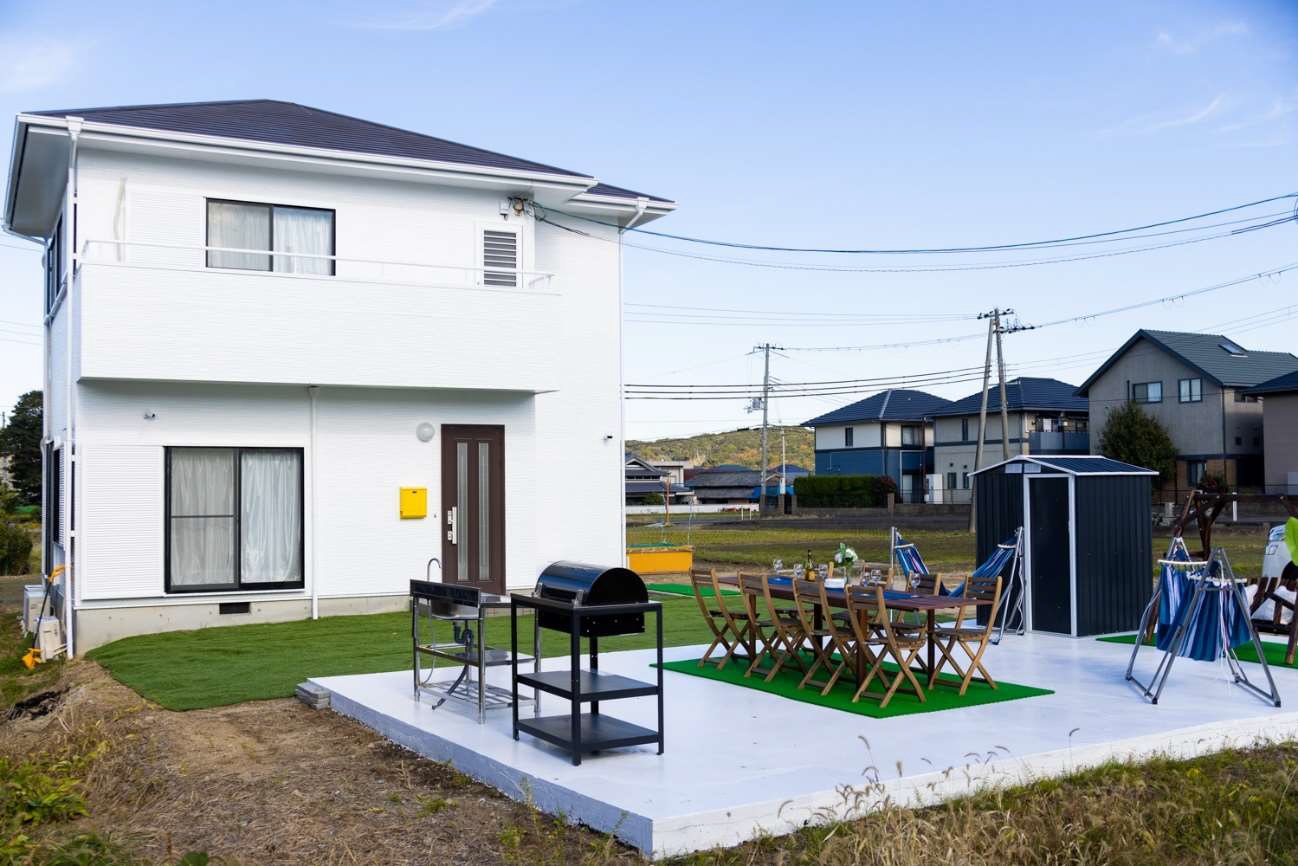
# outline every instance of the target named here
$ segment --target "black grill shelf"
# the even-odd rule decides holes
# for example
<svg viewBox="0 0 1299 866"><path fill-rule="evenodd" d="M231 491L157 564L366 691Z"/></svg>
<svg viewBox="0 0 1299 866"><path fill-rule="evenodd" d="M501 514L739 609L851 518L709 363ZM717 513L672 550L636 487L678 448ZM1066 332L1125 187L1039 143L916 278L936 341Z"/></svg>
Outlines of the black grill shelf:
<svg viewBox="0 0 1299 866"><path fill-rule="evenodd" d="M578 717L580 740L584 750L591 751L654 743L659 741L659 732L603 714L581 713ZM531 719L519 719L518 730L569 750L572 743L572 716L563 714Z"/></svg>
<svg viewBox="0 0 1299 866"><path fill-rule="evenodd" d="M523 732L566 750L575 766L581 764L583 754L615 748L658 743L658 755L664 752L663 661L663 635L662 604L645 601L585 605L551 597L511 594L511 626L513 721L514 740ZM656 681L652 683L599 671L599 638L609 634L598 621L642 624L647 613L654 613L657 652ZM539 658L533 658L532 672L520 671L518 653L519 611L533 611L533 646L540 646L541 628L565 633L569 639L569 668L561 670L541 672ZM601 713L601 702L653 696L657 701L657 731ZM570 713L543 717L519 718L518 699L520 688L533 688L569 701ZM588 641L588 665L583 669L581 643L584 634Z"/></svg>
<svg viewBox="0 0 1299 866"><path fill-rule="evenodd" d="M569 671L549 671L531 674L520 671L518 677L519 685L533 687L569 700L576 694L577 699L583 702L657 695L657 685L619 675L600 673L596 671L580 670L577 693L572 692L571 675Z"/></svg>

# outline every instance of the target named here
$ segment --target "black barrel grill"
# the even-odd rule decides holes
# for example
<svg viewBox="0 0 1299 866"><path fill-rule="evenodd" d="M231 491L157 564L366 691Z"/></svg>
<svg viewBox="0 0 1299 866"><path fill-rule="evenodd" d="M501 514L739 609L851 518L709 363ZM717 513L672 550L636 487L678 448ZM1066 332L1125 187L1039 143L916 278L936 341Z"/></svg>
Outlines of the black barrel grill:
<svg viewBox="0 0 1299 866"><path fill-rule="evenodd" d="M535 587L535 596L579 607L609 605L639 604L648 602L648 593L642 578L635 572L623 567L612 567L558 560L542 571ZM644 613L635 612L580 619L580 636L589 638L641 634L645 631ZM571 632L572 617L567 614L542 608L538 613L540 628L567 633Z"/></svg>

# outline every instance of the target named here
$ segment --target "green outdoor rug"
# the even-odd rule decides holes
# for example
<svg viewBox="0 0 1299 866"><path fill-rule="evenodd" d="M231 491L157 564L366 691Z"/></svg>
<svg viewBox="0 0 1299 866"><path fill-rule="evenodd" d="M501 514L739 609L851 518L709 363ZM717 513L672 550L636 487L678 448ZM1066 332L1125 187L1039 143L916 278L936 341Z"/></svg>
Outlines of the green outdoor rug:
<svg viewBox="0 0 1299 866"><path fill-rule="evenodd" d="M852 681L842 678L831 692L823 697L818 688L797 689L803 673L784 669L770 682L765 682L760 672L747 679L743 676L747 663L732 660L720 671L712 661L703 667L698 667L698 658L665 663L663 667L667 670L718 681L824 707L876 718L885 718L948 710L1053 694L1051 690L999 681L995 689L976 681L971 683L964 696L959 695L957 688L940 686L927 690L926 701L922 704L913 692L905 691L910 683L903 684L886 707L881 708L877 700L873 701L865 696L855 704L851 699L857 687ZM888 686L881 685L878 673L867 694L883 695ZM940 674L940 680L959 683L959 679L947 674ZM889 681L898 668L886 663L885 668L890 671ZM818 670L818 680L830 676Z"/></svg>
<svg viewBox="0 0 1299 866"><path fill-rule="evenodd" d="M1297 663L1286 664L1284 659L1286 647L1285 643L1264 640L1261 641L1267 663L1271 666L1297 668ZM1241 661L1257 663L1258 659L1251 641L1237 648L1237 656ZM1131 645L1135 640L1135 634L1103 636L1096 639L1103 642ZM1146 641L1147 647L1154 644L1150 641Z"/></svg>
<svg viewBox="0 0 1299 866"><path fill-rule="evenodd" d="M693 590L689 584L669 583L649 583L645 585L649 591L654 592L687 596L693 596ZM737 590L723 588L722 593L723 597L736 596L740 594ZM702 591L703 597L713 597L714 593L711 587L703 587Z"/></svg>

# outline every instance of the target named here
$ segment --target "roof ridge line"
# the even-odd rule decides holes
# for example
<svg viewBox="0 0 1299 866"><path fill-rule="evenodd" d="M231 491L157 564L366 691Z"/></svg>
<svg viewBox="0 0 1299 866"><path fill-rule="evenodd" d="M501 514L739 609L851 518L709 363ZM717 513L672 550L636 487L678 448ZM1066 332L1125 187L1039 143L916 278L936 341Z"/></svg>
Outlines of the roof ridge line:
<svg viewBox="0 0 1299 866"><path fill-rule="evenodd" d="M885 420L885 416L891 396L894 390L891 388L884 391L885 396L878 415L878 420Z"/></svg>

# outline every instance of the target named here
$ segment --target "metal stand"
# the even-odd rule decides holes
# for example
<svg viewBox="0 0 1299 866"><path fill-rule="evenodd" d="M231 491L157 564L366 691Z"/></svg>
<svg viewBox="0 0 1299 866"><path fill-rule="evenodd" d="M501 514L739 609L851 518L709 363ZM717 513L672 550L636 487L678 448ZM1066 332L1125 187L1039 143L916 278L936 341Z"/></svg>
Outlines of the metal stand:
<svg viewBox="0 0 1299 866"><path fill-rule="evenodd" d="M1170 643L1148 683L1143 684L1133 674L1137 657L1144 644L1144 637L1158 611L1163 593L1163 576L1142 616L1124 679L1136 684L1145 698L1157 705L1177 657L1183 653L1191 634L1191 628L1211 591L1225 595L1219 613L1225 619L1219 626L1223 650L1233 682L1276 707L1281 707L1281 701L1241 587L1243 580L1235 577L1223 548L1215 549L1209 561L1176 560L1171 557L1179 550L1186 551L1181 538L1175 538L1169 549L1169 558L1160 561L1161 565L1175 568L1200 569L1202 573L1186 575L1194 586L1189 598L1183 600L1175 615L1176 626ZM1227 636L1225 624L1227 605L1232 605L1247 625L1252 644L1268 685L1267 692L1251 682ZM1216 562L1219 572L1214 576L1212 566Z"/></svg>
<svg viewBox="0 0 1299 866"><path fill-rule="evenodd" d="M996 623L996 617L1000 616L1000 622L995 637L990 637L990 643L997 646L1005 636L1007 622L1013 616L1017 616L1017 624L1012 633L1023 636L1026 628L1026 619L1024 606L1025 590L1022 571L1023 535L1023 527L1016 529L1015 544L1015 551L1012 557L1010 575L1003 589L1001 600L996 610L991 615ZM1014 603L1010 600L1013 593Z"/></svg>

